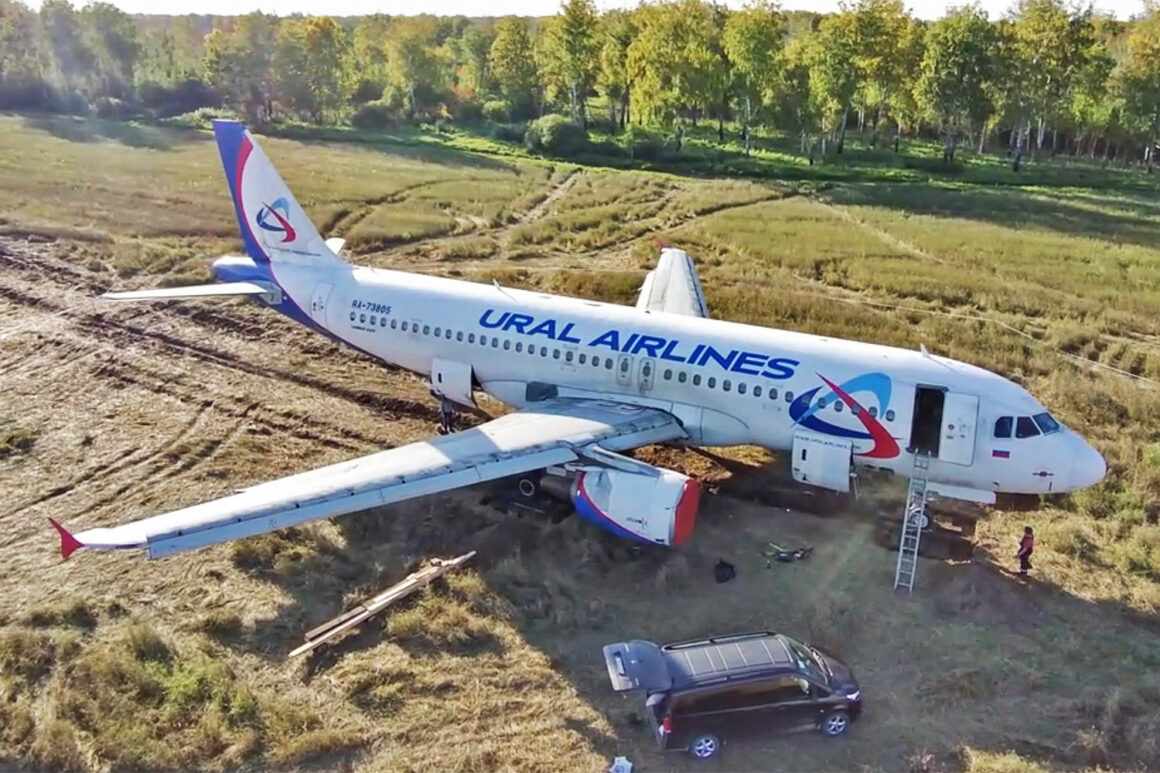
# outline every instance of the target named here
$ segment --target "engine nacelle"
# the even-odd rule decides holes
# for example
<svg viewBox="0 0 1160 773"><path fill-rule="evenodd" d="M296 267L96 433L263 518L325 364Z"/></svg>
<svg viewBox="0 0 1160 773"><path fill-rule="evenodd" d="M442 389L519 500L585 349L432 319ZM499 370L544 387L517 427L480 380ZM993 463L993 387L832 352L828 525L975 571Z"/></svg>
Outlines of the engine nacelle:
<svg viewBox="0 0 1160 773"><path fill-rule="evenodd" d="M699 504L701 487L698 481L675 471L657 468L657 475L637 474L609 468L591 468L577 473L571 488L571 498L576 511L581 517L621 537L640 542L670 546L681 544L688 540L693 531Z"/></svg>

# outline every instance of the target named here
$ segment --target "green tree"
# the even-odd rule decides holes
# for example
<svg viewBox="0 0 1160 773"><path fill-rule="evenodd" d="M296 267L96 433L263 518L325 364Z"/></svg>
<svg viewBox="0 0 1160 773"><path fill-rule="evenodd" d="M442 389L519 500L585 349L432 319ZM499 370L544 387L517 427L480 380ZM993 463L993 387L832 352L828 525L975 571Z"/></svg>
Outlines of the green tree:
<svg viewBox="0 0 1160 773"><path fill-rule="evenodd" d="M526 20L519 18L510 17L501 20L496 27L496 36L491 48L489 58L491 70L501 93L510 103L515 114L529 115L534 109L536 91L538 84L538 74L533 53L533 48Z"/></svg>
<svg viewBox="0 0 1160 773"><path fill-rule="evenodd" d="M1124 101L1126 112L1140 126L1142 135L1146 137L1145 160L1150 173L1154 165L1157 140L1160 135L1160 6L1149 2L1145 16L1138 21L1128 36L1127 56L1118 79L1118 89Z"/></svg>
<svg viewBox="0 0 1160 773"><path fill-rule="evenodd" d="M767 0L755 0L741 10L730 14L725 24L723 40L725 52L731 66L734 91L741 102L743 134L746 156L751 152L751 129L756 109L761 106L765 94L769 92L778 78L785 32L782 16L776 4Z"/></svg>
<svg viewBox="0 0 1160 773"><path fill-rule="evenodd" d="M420 109L420 86L426 94L437 91L444 82L443 60L440 54L439 25L437 20L430 16L395 18L390 26L386 45L388 82L404 94L409 115L413 120Z"/></svg>
<svg viewBox="0 0 1160 773"><path fill-rule="evenodd" d="M261 125L274 119L275 77L272 62L278 44L277 35L278 20L275 16L255 12L238 18L233 29L228 33L217 27L205 39L203 66L205 78L248 122Z"/></svg>
<svg viewBox="0 0 1160 773"><path fill-rule="evenodd" d="M778 68L779 77L772 83L765 99L771 104L777 125L789 132L797 134L800 140L800 153L810 153L810 163L813 163L813 145L812 136L819 130L821 109L810 83L811 70L808 47L808 39L804 36L799 36L788 43L783 52L782 63Z"/></svg>
<svg viewBox="0 0 1160 773"><path fill-rule="evenodd" d="M994 29L982 11L977 7L967 6L953 10L928 29L920 77L915 88L919 104L938 122L944 138L944 162L953 162L959 134L963 129L984 118L989 108L986 86L992 77L993 69L992 50L996 43Z"/></svg>
<svg viewBox="0 0 1160 773"><path fill-rule="evenodd" d="M550 20L543 33L543 63L542 72L559 83L567 93L572 120L587 128L586 101L595 81L599 63L598 57L599 49L597 34L598 20L593 0L564 0L559 16Z"/></svg>
<svg viewBox="0 0 1160 773"><path fill-rule="evenodd" d="M627 126L629 115L629 104L632 84L628 72L628 49L637 32L634 16L630 11L613 10L605 13L601 19L600 28L602 43L600 50L600 63L596 85L601 94L605 96L609 107L611 122L622 129Z"/></svg>
<svg viewBox="0 0 1160 773"><path fill-rule="evenodd" d="M389 17L378 13L360 18L351 33L348 51L348 88L353 102L360 104L381 98L388 83L387 53L385 46L391 22Z"/></svg>
<svg viewBox="0 0 1160 773"><path fill-rule="evenodd" d="M111 4L102 2L88 4L81 12L81 20L85 27L100 79L99 90L101 94L124 99L131 96L134 83L135 67L141 50L137 35L137 26L130 16Z"/></svg>
<svg viewBox="0 0 1160 773"><path fill-rule="evenodd" d="M858 54L859 48L857 21L853 13L844 9L843 12L826 17L820 23L816 34L810 36L807 51L807 58L810 68L810 86L821 114L823 130L832 135L836 135L838 154L843 151L849 111L859 84Z"/></svg>
<svg viewBox="0 0 1160 773"><path fill-rule="evenodd" d="M490 52L495 36L491 30L480 25L473 25L465 29L455 43L455 49L458 66L457 76L461 87L465 92L478 96L491 92L494 84L490 68Z"/></svg>
<svg viewBox="0 0 1160 773"><path fill-rule="evenodd" d="M0 0L0 108L14 108L43 107L39 103L44 99L45 75L48 64L43 47L37 16L21 3L10 0Z"/></svg>
<svg viewBox="0 0 1160 773"><path fill-rule="evenodd" d="M682 113L688 113L695 123L697 116L716 106L722 89L724 63L713 9L699 0L680 0L641 6L637 16L639 30L628 50L627 69L634 86L631 98L632 110L637 119L645 118L669 127Z"/></svg>
<svg viewBox="0 0 1160 773"><path fill-rule="evenodd" d="M69 0L46 0L41 4L40 15L41 24L55 70L55 80L65 89L71 91L87 91L96 62L95 57L85 38L79 17Z"/></svg>
<svg viewBox="0 0 1160 773"><path fill-rule="evenodd" d="M907 54L906 46L913 43L911 28L913 21L906 12L901 0L860 0L852 9L855 32L859 53L856 58L859 82L856 97L859 107L859 129L863 130L868 115L872 126L872 144L877 144L878 126L883 111L907 83L913 83L918 74L916 69L908 68L918 63Z"/></svg>

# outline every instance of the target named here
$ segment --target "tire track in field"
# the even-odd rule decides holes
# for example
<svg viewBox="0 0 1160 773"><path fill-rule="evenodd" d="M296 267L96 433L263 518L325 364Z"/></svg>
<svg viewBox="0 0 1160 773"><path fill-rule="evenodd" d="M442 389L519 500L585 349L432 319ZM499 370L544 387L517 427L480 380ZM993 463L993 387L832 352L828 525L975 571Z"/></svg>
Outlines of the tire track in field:
<svg viewBox="0 0 1160 773"><path fill-rule="evenodd" d="M154 450L148 451L142 456L133 458L144 449L136 448L109 463L98 465L66 483L55 487L41 496L10 511L7 515L16 515L38 505L46 503L65 495L80 486L101 483L122 472L129 471L150 463L168 452L180 443L196 429L212 404L204 402L190 419L172 437ZM130 484L120 488L114 496L119 495L134 485ZM148 477L140 479L143 483Z"/></svg>

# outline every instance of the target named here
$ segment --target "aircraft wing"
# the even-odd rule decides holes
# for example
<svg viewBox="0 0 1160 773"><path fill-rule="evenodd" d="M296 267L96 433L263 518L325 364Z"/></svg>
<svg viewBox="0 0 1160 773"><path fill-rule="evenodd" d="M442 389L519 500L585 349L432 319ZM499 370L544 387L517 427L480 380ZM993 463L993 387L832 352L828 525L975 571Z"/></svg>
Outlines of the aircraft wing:
<svg viewBox="0 0 1160 773"><path fill-rule="evenodd" d="M573 461L600 450L619 451L687 436L677 418L656 409L605 401L562 398L543 402L458 433L407 445L262 484L213 501L113 527L92 528L74 535L55 522L64 559L77 549L144 549L154 558L435 493Z"/></svg>
<svg viewBox="0 0 1160 773"><path fill-rule="evenodd" d="M692 260L685 251L673 248L665 248L655 269L649 272L641 289L636 306L639 310L665 312L707 318L709 314L702 287Z"/></svg>

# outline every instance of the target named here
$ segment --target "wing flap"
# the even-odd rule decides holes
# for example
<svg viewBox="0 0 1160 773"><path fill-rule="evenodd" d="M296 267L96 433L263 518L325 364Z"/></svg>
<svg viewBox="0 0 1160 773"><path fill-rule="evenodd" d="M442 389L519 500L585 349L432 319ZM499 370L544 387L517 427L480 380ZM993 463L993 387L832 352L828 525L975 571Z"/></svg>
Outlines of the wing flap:
<svg viewBox="0 0 1160 773"><path fill-rule="evenodd" d="M153 558L414 498L577 460L581 450L598 442L614 451L686 436L679 422L669 414L656 409L599 401L565 399L549 401L456 434L423 441L258 485L220 499L119 526L86 530L73 536L78 545L92 549L145 548Z"/></svg>
<svg viewBox="0 0 1160 773"><path fill-rule="evenodd" d="M278 292L276 287L253 282L231 282L224 283L133 291L113 292L102 294L102 299L118 301L163 300L215 297L270 295Z"/></svg>
<svg viewBox="0 0 1160 773"><path fill-rule="evenodd" d="M672 248L664 248L656 268L647 275L635 307L643 311L664 312L706 318L709 314L702 287L691 257L683 250Z"/></svg>

